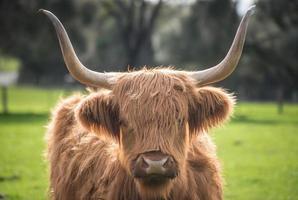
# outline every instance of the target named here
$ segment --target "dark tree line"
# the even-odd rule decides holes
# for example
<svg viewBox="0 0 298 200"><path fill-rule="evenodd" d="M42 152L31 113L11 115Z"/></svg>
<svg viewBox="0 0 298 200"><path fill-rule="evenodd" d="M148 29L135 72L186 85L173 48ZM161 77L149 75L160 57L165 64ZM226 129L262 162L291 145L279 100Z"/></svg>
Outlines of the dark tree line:
<svg viewBox="0 0 298 200"><path fill-rule="evenodd" d="M238 16L236 12L236 4L229 0L219 0L215 1L198 1L190 7L189 15L181 20L181 30L175 34L165 35L166 40L164 45L168 45L168 51L172 56L171 60L182 65L189 65L191 68L198 69L214 65L224 57L232 41L235 34L235 31L238 25Z"/></svg>
<svg viewBox="0 0 298 200"><path fill-rule="evenodd" d="M147 1L133 0L122 1L124 0L84 1L63 0L59 1L50 0L46 1L35 0L25 1L15 0L17 1L3 0L0 3L0 26L2 30L0 32L0 54L17 57L22 61L21 76L21 82L44 83L61 83L63 77L67 72L63 65L56 37L52 27L48 20L43 16L36 12L41 8L48 9L58 16L66 28L75 47L79 54L82 61L92 68L98 70L126 70L128 66L138 67L147 64L154 64L154 58L152 42L152 36L163 2L161 1L154 4Z"/></svg>
<svg viewBox="0 0 298 200"><path fill-rule="evenodd" d="M136 0L126 1L116 0L118 1L103 1L102 5L113 18L116 22L116 23L124 50L126 52L125 69L127 65L128 66L136 66L148 64L152 64L154 59L153 56L153 52L152 41L151 37L154 31L155 25L160 11L163 4L161 0L155 4L150 4L149 2Z"/></svg>
<svg viewBox="0 0 298 200"><path fill-rule="evenodd" d="M257 35L251 32L248 45L250 49L248 53L254 66L258 66L263 68L263 72L267 76L258 82L265 85L268 88L274 88L273 92L275 91L275 97L279 104L279 111L282 112L282 103L285 98L289 98L294 95L293 91L296 91L296 96L298 89L298 12L298 1L286 0L281 1L275 0L259 0L258 5L259 11L256 16L257 19L254 24ZM270 93L265 95L271 96Z"/></svg>
<svg viewBox="0 0 298 200"><path fill-rule="evenodd" d="M31 0L25 1L15 0L17 1L2 0L0 3L0 51L1 55L7 55L19 58L22 62L21 75L20 77L21 81L30 82L35 84L47 79L50 82L55 77L62 80L62 75L66 73L66 69L56 66L61 66L62 64L60 52L57 51L57 46L52 30L48 23L38 12L38 8L47 8L56 12L64 22L75 41L82 41L78 26L75 22L79 20L77 16L78 11L72 0L50 1L43 1Z"/></svg>
<svg viewBox="0 0 298 200"><path fill-rule="evenodd" d="M259 0L256 5L257 9L249 25L247 39L242 58L238 67L232 76L220 84L237 92L240 99L247 100L253 99L258 100L277 100L281 105L284 100L297 99L298 93L298 28L297 24L298 20L298 0L287 0L283 1L275 0ZM189 16L182 18L180 31L165 36L164 44L168 46L169 58L180 66L185 66L191 69L196 68L203 68L214 65L222 59L227 52L234 36L241 16L238 15L236 11L237 2L226 0L217 0L213 1L197 1L190 9Z"/></svg>
<svg viewBox="0 0 298 200"><path fill-rule="evenodd" d="M36 13L40 7L50 10L58 16L65 26L77 52L82 62L92 69L102 71L121 71L126 70L128 66L134 67L162 65L174 65L179 68L194 69L203 69L218 63L226 54L234 36L241 17L237 12L237 1L227 0L217 0L197 1L191 4L174 4L169 1L125 0L89 0L85 1L73 0L36 0L20 1L0 0L0 57L6 55L19 58L22 62L20 82L52 84L62 84L66 72L53 28L46 17ZM298 0L258 0L256 13L250 24L243 56L240 65L232 76L221 84L239 93L240 99L276 100L280 101L296 98L298 89Z"/></svg>

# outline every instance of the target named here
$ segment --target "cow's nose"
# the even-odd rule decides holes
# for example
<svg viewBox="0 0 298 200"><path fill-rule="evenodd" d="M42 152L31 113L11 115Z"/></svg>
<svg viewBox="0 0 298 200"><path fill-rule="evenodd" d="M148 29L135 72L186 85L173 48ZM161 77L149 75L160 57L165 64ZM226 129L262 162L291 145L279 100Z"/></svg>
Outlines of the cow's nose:
<svg viewBox="0 0 298 200"><path fill-rule="evenodd" d="M134 173L135 177L142 178L153 176L158 176L168 178L173 178L177 176L177 171L174 160L173 160L172 156L165 155L160 153L151 153L149 154L143 154L139 156L135 164L135 166Z"/></svg>

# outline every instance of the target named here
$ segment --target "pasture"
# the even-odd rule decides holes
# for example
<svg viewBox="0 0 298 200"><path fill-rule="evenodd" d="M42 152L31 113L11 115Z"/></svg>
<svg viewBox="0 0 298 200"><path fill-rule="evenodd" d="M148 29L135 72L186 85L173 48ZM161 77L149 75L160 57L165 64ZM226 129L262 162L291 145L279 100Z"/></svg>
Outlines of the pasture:
<svg viewBox="0 0 298 200"><path fill-rule="evenodd" d="M212 131L212 135L218 147L218 154L223 166L223 172L225 179L225 200L293 200L298 199L298 104L285 104L284 114L278 116L275 104L267 103L238 103L234 117L230 123L225 126ZM6 115L0 115L0 199L19 200L38 200L47 198L47 166L42 155L45 147L44 138L45 126L48 120L50 110L61 96L69 95L71 93L58 90L45 90L30 88L10 88L9 93L9 108L12 114Z"/></svg>

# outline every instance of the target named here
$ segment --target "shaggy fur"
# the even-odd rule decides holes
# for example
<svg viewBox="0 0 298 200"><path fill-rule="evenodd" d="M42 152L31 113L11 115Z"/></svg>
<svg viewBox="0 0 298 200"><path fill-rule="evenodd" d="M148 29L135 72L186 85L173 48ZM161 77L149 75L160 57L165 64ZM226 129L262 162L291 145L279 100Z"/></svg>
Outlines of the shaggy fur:
<svg viewBox="0 0 298 200"><path fill-rule="evenodd" d="M50 164L50 184L51 198L57 200L95 199L118 200L145 200L149 199L186 200L215 200L222 199L222 183L219 164L216 155L215 147L206 131L213 127L221 124L228 119L232 112L234 102L233 98L222 89L210 87L199 88L186 76L169 73L169 69L161 69L147 70L143 70L129 73L120 78L115 85L112 91L98 91L86 96L74 96L62 101L55 110L47 134L48 152L47 156ZM158 150L166 154L172 155L178 166L179 174L176 178L161 186L156 187L144 185L141 180L134 179L131 173L132 163L139 154L154 150Z"/></svg>

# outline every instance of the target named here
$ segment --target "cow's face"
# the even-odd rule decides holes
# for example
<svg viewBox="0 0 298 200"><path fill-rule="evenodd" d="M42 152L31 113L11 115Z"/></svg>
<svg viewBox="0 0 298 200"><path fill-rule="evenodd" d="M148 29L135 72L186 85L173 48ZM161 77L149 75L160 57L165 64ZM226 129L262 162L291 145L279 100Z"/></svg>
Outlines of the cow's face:
<svg viewBox="0 0 298 200"><path fill-rule="evenodd" d="M157 71L145 71L135 72L126 75L119 79L113 90L107 94L93 94L82 102L77 110L77 116L86 128L92 130L100 135L112 136L119 144L120 149L119 154L119 160L130 176L134 178L139 190L144 194L166 195L169 191L175 180L181 180L186 177L187 163L187 154L191 145L192 139L199 136L201 132L225 120L231 112L233 101L224 91L213 88L203 88L197 89L190 79L183 76L171 75Z"/></svg>

